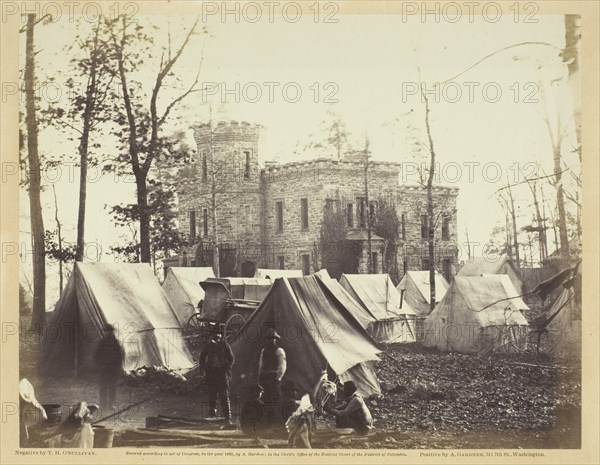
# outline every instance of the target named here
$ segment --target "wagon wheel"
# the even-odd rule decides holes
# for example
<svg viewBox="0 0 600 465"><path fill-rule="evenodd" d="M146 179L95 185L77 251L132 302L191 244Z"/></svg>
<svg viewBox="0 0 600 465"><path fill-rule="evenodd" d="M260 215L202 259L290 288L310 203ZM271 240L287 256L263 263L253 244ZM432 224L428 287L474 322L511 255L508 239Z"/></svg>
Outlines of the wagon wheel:
<svg viewBox="0 0 600 465"><path fill-rule="evenodd" d="M243 316L239 314L232 314L227 320L225 324L225 337L227 341L236 334L243 326L246 322Z"/></svg>
<svg viewBox="0 0 600 465"><path fill-rule="evenodd" d="M186 331L199 332L205 330L207 325L207 321L205 319L201 318L200 313L194 313L188 320L186 327Z"/></svg>

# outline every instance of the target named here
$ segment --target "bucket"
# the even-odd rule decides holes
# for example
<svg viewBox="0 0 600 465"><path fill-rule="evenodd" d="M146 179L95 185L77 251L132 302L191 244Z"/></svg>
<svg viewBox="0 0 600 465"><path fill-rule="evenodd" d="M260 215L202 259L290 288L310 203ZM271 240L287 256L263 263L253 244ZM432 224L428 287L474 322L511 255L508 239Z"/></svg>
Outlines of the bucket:
<svg viewBox="0 0 600 465"><path fill-rule="evenodd" d="M43 404L42 406L46 412L47 418L47 422L52 425L55 425L61 422L62 416L62 410L60 404Z"/></svg>
<svg viewBox="0 0 600 465"><path fill-rule="evenodd" d="M111 448L113 443L114 435L114 429L106 428L102 426L93 426L94 436L94 443L93 448Z"/></svg>

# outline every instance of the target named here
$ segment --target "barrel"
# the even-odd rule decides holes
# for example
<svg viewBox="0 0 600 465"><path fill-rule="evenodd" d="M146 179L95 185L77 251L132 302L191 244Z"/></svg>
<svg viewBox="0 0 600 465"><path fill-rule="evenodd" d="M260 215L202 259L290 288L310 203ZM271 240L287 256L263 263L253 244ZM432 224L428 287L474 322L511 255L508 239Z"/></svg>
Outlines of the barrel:
<svg viewBox="0 0 600 465"><path fill-rule="evenodd" d="M46 412L47 418L47 422L50 424L55 425L61 422L62 416L62 409L60 404L43 404L42 406Z"/></svg>
<svg viewBox="0 0 600 465"><path fill-rule="evenodd" d="M114 430L110 428L106 428L102 426L93 426L94 436L94 448L111 448L113 443L114 435Z"/></svg>

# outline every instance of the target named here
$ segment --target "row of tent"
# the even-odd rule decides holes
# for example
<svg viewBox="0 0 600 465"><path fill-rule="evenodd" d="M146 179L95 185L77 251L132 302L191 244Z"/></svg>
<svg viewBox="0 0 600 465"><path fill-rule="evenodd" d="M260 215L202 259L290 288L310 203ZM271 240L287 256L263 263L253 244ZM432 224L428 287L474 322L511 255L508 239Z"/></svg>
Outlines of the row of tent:
<svg viewBox="0 0 600 465"><path fill-rule="evenodd" d="M425 345L447 350L474 353L500 346L520 347L527 332L527 322L522 313L526 308L508 275L456 276L450 285L440 276L435 277L440 301L429 315L429 295L428 272L408 272L398 287L394 287L388 275L344 275L338 283L323 270L313 275L275 279L258 307L231 343L237 358L233 376L239 386L256 382L258 359L264 333L274 327L282 336L289 360L288 373L299 386L309 390L325 370L334 373L343 381L353 379L363 395L379 394L379 385L371 364L382 350L379 343L415 341L414 321L425 317ZM48 367L74 369L93 368L95 349L108 323L115 327L125 355L122 368L128 371L144 366L164 366L178 371L193 368L193 361L182 335L182 324L186 316L181 316L169 289L176 288L182 300L188 299L194 310L198 300L199 282L209 271L200 269L170 269L171 283L166 280L161 288L150 267L145 264L76 263L69 281L50 319L50 326L57 337L47 338Z"/></svg>

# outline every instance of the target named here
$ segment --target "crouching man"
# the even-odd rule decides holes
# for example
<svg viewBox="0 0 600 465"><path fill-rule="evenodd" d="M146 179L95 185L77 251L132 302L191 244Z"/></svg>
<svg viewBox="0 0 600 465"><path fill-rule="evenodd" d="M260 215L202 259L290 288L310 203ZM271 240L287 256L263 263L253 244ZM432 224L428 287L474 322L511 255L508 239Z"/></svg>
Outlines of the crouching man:
<svg viewBox="0 0 600 465"><path fill-rule="evenodd" d="M344 401L334 408L329 410L336 418L336 426L340 428L353 428L359 435L366 435L369 431L373 429L373 420L370 412L362 396L357 393L356 384L352 381L346 381L343 386Z"/></svg>

